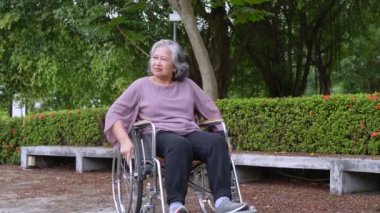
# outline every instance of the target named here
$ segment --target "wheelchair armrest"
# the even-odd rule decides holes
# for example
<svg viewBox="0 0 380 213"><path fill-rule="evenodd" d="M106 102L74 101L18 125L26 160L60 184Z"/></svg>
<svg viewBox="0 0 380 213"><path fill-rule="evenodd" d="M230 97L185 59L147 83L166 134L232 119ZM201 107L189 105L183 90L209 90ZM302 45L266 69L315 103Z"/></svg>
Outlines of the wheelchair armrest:
<svg viewBox="0 0 380 213"><path fill-rule="evenodd" d="M199 124L199 127L203 128L210 132L224 132L224 135L227 136L228 134L228 132L225 124L223 120L224 119L212 119L204 121ZM218 125L219 129L217 127Z"/></svg>
<svg viewBox="0 0 380 213"><path fill-rule="evenodd" d="M199 124L199 126L207 129L212 132L214 126L221 125L223 129L224 130L218 131L216 132L224 136L225 140L227 143L229 148L229 152L231 153L233 148L231 144L230 143L228 134L228 130L223 120L224 119L209 119L211 120L207 120Z"/></svg>
<svg viewBox="0 0 380 213"><path fill-rule="evenodd" d="M136 122L133 124L133 129L138 130L146 129L147 128L151 128L154 133L156 131L155 126L151 121L145 120L141 120Z"/></svg>
<svg viewBox="0 0 380 213"><path fill-rule="evenodd" d="M138 121L133 124L133 127L139 127L143 126L150 125L153 123L147 120L140 120L142 121Z"/></svg>
<svg viewBox="0 0 380 213"><path fill-rule="evenodd" d="M224 119L209 119L211 120L206 120L200 123L199 126L202 127L213 126L224 123L223 120Z"/></svg>

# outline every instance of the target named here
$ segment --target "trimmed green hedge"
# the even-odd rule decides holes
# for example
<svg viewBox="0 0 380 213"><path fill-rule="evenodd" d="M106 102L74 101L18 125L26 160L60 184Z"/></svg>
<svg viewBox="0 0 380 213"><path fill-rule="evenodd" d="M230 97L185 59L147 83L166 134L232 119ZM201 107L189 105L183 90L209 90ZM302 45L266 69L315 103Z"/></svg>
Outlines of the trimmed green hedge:
<svg viewBox="0 0 380 213"><path fill-rule="evenodd" d="M104 109L91 109L79 110L50 112L33 115L25 117L23 123L22 132L23 140L22 145L26 146L41 145L58 145L81 146L99 146L108 145L103 134L104 118L106 110Z"/></svg>
<svg viewBox="0 0 380 213"><path fill-rule="evenodd" d="M19 163L20 150L19 146L52 145L87 146L110 146L103 135L104 119L106 109L88 109L78 110L70 110L54 112L49 112L30 115L27 116L22 119L18 118L10 118L1 120L0 127L0 163Z"/></svg>
<svg viewBox="0 0 380 213"><path fill-rule="evenodd" d="M334 154L380 155L380 93L369 95L365 94L353 95L316 96L296 98L260 99L232 99L218 100L217 104L221 111L229 130L232 144L239 150L246 151L285 152L296 152ZM103 135L105 109L90 109L50 112L26 116L22 119L2 119L0 125L0 163L19 163L20 146L45 145L102 146L110 146Z"/></svg>
<svg viewBox="0 0 380 213"><path fill-rule="evenodd" d="M22 123L22 119L15 118L13 119L0 119L0 164L9 163L19 163L20 159L20 146L22 141L21 130Z"/></svg>
<svg viewBox="0 0 380 213"><path fill-rule="evenodd" d="M338 154L365 154L378 155L380 152L380 131L380 93L372 95L349 95L327 96L317 96L297 98L266 99L226 100L217 101L219 106L225 119L226 123L230 130L230 134L232 142L236 146L238 150L251 151L286 152L300 152L315 153Z"/></svg>

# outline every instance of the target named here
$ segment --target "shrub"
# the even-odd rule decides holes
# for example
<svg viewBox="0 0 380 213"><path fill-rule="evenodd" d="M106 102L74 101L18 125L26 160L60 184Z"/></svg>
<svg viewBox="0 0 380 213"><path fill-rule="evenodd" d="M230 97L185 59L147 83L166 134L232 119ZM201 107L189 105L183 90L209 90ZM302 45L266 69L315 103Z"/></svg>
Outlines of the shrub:
<svg viewBox="0 0 380 213"><path fill-rule="evenodd" d="M362 94L356 95L318 96L295 98L251 99L221 100L217 102L221 110L227 125L229 127L232 143L236 146L238 150L251 151L292 152L326 153L331 154L369 154L376 155L380 153L380 137L374 133L380 133L380 96L378 92L377 94L371 95Z"/></svg>
<svg viewBox="0 0 380 213"><path fill-rule="evenodd" d="M0 119L0 163L2 164L7 163L16 164L14 163L19 163L20 155L20 144L22 140L21 133L20 129L21 131L22 120L17 118L13 119L7 118L4 118Z"/></svg>
<svg viewBox="0 0 380 213"><path fill-rule="evenodd" d="M99 146L108 145L102 132L103 128L105 109L90 109L80 110L74 110L53 112L49 112L31 115L24 118L23 123L22 134L24 138L22 145L24 146L43 145L60 145L83 146Z"/></svg>
<svg viewBox="0 0 380 213"><path fill-rule="evenodd" d="M328 96L316 96L296 98L278 98L232 99L218 100L217 104L228 127L232 144L240 151L285 152L297 152L335 154L379 155L380 151L380 93L369 95L365 94ZM103 133L106 108L94 109L71 110L41 113L27 116L23 118L2 118L0 125L0 163L19 163L20 146L49 145L94 146L109 146Z"/></svg>

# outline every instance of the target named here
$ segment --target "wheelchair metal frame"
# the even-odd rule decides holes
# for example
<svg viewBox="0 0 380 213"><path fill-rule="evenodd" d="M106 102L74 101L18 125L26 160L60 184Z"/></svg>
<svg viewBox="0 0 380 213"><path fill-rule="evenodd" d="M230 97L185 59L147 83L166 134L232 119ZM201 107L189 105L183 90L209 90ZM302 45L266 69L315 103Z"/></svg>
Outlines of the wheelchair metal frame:
<svg viewBox="0 0 380 213"><path fill-rule="evenodd" d="M162 169L160 158L156 156L156 127L151 121L139 121L134 124L130 136L135 148L135 157L128 162L122 157L117 147L113 160L112 167L112 185L113 197L116 209L118 213L136 213L141 212L146 213L155 212L155 203L158 198L161 208L161 212L165 213L165 202ZM195 192L202 212L206 213L207 209L206 204L214 210L211 200L211 193L208 186L207 172L204 163L200 163L192 169L190 179L188 184ZM231 179L232 181L231 186L232 200L242 202L242 198L237 175L235 165L232 158L230 157L232 166L231 171L232 175ZM200 124L200 128L209 128L218 125L222 125L226 143L229 143L227 128L222 120L211 120ZM143 135L148 127L151 138L151 146L150 151L144 143ZM152 182L147 181L148 179Z"/></svg>

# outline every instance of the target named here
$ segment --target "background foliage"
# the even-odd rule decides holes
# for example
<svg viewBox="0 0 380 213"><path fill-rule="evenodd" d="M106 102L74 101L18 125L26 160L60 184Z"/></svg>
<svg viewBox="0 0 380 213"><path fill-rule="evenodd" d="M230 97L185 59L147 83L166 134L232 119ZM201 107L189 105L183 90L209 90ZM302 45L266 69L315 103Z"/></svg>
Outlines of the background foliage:
<svg viewBox="0 0 380 213"><path fill-rule="evenodd" d="M284 0L194 0L192 4L199 31L206 46L218 85L219 105L231 130L232 141L239 150L363 154L379 154L379 98L380 84L380 0L323 0L319 1L307 0L292 1ZM172 38L173 24L167 18L173 11L168 2L163 0L140 0L137 4L130 1L108 0L62 0L58 1L40 0L2 0L0 4L0 159L2 163L18 161L20 145L107 145L101 133L105 110L133 80L145 75L150 46L157 40L163 38ZM201 86L201 78L196 60L182 23L177 22L177 40L186 52L191 69L190 77ZM13 99L26 105L28 117L20 119L10 119ZM358 93L359 95L340 96L335 93ZM321 96L301 97L316 94L325 94Z"/></svg>
<svg viewBox="0 0 380 213"><path fill-rule="evenodd" d="M338 1L334 0L313 1L309 0L290 1L284 0L255 0L251 1L229 0L195 0L192 4L200 33L208 51L218 84L219 98L281 97L300 96L307 94L328 94L332 91L344 93L372 92L379 91L379 53L380 2L376 0L359 1L355 0ZM168 19L169 14L173 12L168 2L161 0L140 0L137 4L130 1L108 0L81 1L3 0L0 4L0 110L9 114L13 99L18 99L27 105L27 111L31 113L51 110L74 109L87 107L107 107L135 79L146 74L148 52L152 44L160 38L172 38L173 24ZM191 66L191 78L201 85L199 70L182 23L177 22L177 39L188 54L188 59ZM41 103L41 108L35 108L35 102Z"/></svg>

